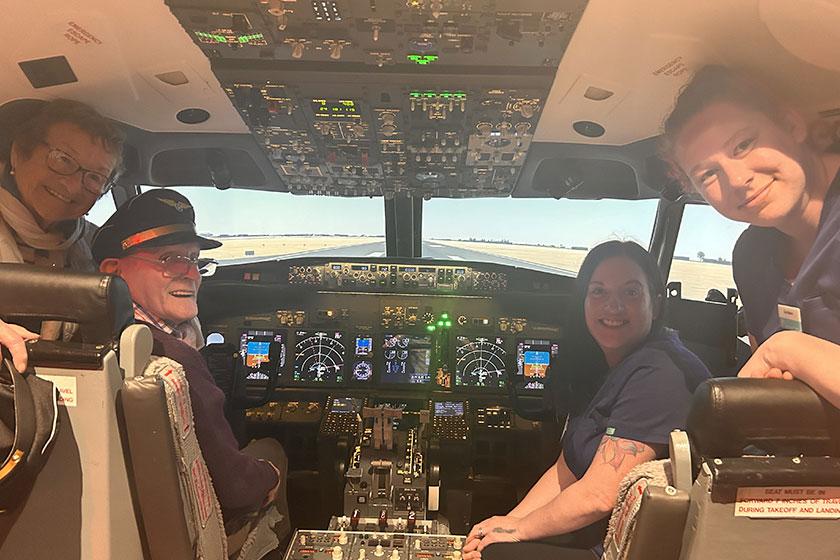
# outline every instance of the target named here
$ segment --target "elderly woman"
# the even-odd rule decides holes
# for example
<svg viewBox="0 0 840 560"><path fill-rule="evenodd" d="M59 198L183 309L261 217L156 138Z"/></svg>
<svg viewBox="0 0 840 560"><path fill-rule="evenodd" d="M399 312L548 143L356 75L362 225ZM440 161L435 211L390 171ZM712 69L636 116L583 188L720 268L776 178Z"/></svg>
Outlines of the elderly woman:
<svg viewBox="0 0 840 560"><path fill-rule="evenodd" d="M685 187L695 190L718 212L731 219L751 224L740 237L733 252L733 273L742 300L754 355L739 376L799 378L840 407L840 374L825 367L840 358L840 204L840 153L831 150L832 134L810 135L805 118L772 94L770 89L719 65L702 68L682 92L664 127L664 154Z"/></svg>
<svg viewBox="0 0 840 560"><path fill-rule="evenodd" d="M14 124L0 123L4 127L0 156L0 262L28 263L38 266L84 270L95 270L89 243L94 228L82 218L108 189L120 165L124 135L116 125L83 103L60 99L50 102L16 102L18 106L5 108L6 121L15 120ZM25 340L39 336L21 327L0 322L0 345L9 348L18 369L26 369ZM51 321L41 326L41 335L48 338L66 337L72 334L72 327Z"/></svg>
<svg viewBox="0 0 840 560"><path fill-rule="evenodd" d="M570 411L560 457L535 484L522 501L507 514L485 520L473 526L463 550L464 558L515 559L521 558L592 559L600 557L607 517L616 503L620 480L637 464L666 456L670 431L684 427L692 392L710 374L701 361L683 346L674 333L664 328L664 288L659 269L651 255L636 243L613 241L595 247L586 257L579 272L574 300L569 309L570 322L561 361L552 365L551 387L561 410ZM548 537L575 533L577 546L588 546L592 549L571 549L540 542Z"/></svg>

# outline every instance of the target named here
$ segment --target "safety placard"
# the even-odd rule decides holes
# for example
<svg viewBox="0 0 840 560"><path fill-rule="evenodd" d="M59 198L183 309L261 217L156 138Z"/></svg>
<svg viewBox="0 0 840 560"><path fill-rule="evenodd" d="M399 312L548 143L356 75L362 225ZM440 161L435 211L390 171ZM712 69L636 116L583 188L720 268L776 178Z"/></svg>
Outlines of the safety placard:
<svg viewBox="0 0 840 560"><path fill-rule="evenodd" d="M739 517L764 518L836 519L840 519L840 487L750 487L737 489L734 516Z"/></svg>
<svg viewBox="0 0 840 560"><path fill-rule="evenodd" d="M44 375L39 374L38 377L53 383L58 390L58 397L57 401L59 405L63 405L67 407L77 407L77 387L76 378L72 376L66 376Z"/></svg>

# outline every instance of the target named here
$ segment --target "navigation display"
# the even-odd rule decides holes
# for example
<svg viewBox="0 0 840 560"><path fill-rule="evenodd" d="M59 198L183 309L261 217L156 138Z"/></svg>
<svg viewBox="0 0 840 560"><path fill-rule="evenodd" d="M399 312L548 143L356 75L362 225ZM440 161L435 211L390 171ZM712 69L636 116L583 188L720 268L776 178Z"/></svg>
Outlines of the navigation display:
<svg viewBox="0 0 840 560"><path fill-rule="evenodd" d="M450 417L464 416L464 405L463 401L442 401L434 403L434 412L435 416Z"/></svg>
<svg viewBox="0 0 840 560"><path fill-rule="evenodd" d="M552 359L558 355L558 343L547 340L526 339L519 342L517 346L517 363L518 375L524 378L525 384L524 389L543 389L547 373Z"/></svg>
<svg viewBox="0 0 840 560"><path fill-rule="evenodd" d="M397 334L384 334L383 347L384 369L380 380L385 383L412 384L427 384L431 382L432 340L431 335Z"/></svg>
<svg viewBox="0 0 840 560"><path fill-rule="evenodd" d="M507 354L503 347L505 341L500 337L480 337L458 336L456 340L456 361L455 382L456 386L473 387L505 388L506 364Z"/></svg>
<svg viewBox="0 0 840 560"><path fill-rule="evenodd" d="M344 380L345 358L345 348L343 342L343 334L339 332L309 331L297 331L295 349L293 379L294 383L315 385L340 383Z"/></svg>
<svg viewBox="0 0 840 560"><path fill-rule="evenodd" d="M247 330L240 335L240 356L247 372L245 378L250 384L269 383L269 374L273 372L281 372L285 362L285 349L283 332L252 330Z"/></svg>

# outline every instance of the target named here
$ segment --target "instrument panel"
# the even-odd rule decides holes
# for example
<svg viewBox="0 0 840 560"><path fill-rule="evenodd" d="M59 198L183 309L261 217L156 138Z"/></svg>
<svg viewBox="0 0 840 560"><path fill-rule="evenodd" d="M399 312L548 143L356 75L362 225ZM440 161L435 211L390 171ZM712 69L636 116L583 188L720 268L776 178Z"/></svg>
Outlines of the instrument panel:
<svg viewBox="0 0 840 560"><path fill-rule="evenodd" d="M506 394L512 385L527 392L542 390L551 360L563 358L559 355L565 302L574 279L501 265L460 263L457 268L432 262L373 262L357 259L340 262L326 259L295 259L224 267L202 285L200 306L205 333L220 333L228 342L237 341L239 369L249 387L267 386L273 378L278 389L372 390ZM492 284L456 280L459 276L465 279L487 278ZM408 270L425 271L415 279ZM373 279L361 278L362 273L376 274ZM398 278L392 282L392 269ZM380 272L387 277L380 283Z"/></svg>
<svg viewBox="0 0 840 560"><path fill-rule="evenodd" d="M240 334L240 358L247 382L256 385L268 382L271 368L276 371L282 387L355 387L383 385L393 388L412 386L446 390L469 389L504 391L508 383L520 381L523 389L542 389L551 359L558 359L558 341L496 336L452 335L446 331L421 333L389 332L351 335L342 331L300 330L290 331L245 329Z"/></svg>

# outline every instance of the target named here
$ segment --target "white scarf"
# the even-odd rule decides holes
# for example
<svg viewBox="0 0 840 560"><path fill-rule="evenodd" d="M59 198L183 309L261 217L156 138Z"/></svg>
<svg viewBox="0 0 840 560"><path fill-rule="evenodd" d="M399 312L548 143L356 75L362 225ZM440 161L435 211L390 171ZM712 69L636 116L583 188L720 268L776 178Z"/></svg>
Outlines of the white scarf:
<svg viewBox="0 0 840 560"><path fill-rule="evenodd" d="M86 224L82 218L76 220L72 231L68 234L57 231L48 232L43 230L29 210L17 198L4 188L0 188L0 262L24 262L17 239L29 247L49 251L67 251L68 268L85 271L94 270L93 258L88 244L84 236Z"/></svg>
<svg viewBox="0 0 840 560"><path fill-rule="evenodd" d="M90 247L85 237L86 223L84 219L77 219L73 229L69 235L58 232L47 232L42 229L28 208L6 189L0 186L0 262L19 263L24 261L18 243L18 239L28 247L49 251L67 251L67 264L69 268L81 271L94 271L95 267ZM75 324L56 321L43 321L40 334L42 338L49 340L70 339L77 328ZM3 173L5 167L0 163L0 177Z"/></svg>

